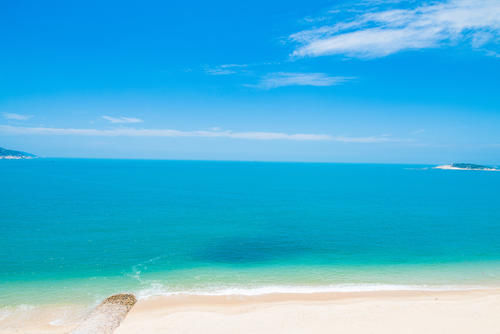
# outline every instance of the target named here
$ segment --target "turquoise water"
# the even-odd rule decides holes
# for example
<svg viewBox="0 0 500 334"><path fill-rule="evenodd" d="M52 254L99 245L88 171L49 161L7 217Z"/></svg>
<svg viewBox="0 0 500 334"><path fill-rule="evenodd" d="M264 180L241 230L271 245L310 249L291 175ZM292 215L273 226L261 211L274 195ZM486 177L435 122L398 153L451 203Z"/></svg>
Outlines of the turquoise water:
<svg viewBox="0 0 500 334"><path fill-rule="evenodd" d="M0 306L73 301L92 302L115 292L132 291L141 296L181 292L200 293L260 293L276 291L324 291L375 289L497 285L500 281L500 173L475 171L447 171L405 165L282 163L69 159L40 159L19 161L0 161L2 179L0 197Z"/></svg>

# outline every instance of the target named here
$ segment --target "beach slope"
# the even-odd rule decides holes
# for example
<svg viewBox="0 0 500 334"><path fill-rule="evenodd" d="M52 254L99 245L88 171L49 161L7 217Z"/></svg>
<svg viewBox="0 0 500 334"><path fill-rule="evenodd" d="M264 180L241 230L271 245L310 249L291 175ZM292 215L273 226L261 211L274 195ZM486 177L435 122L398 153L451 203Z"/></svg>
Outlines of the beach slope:
<svg viewBox="0 0 500 334"><path fill-rule="evenodd" d="M500 333L500 290L481 290L483 291L401 292L389 292L286 295L271 295L247 297L235 296L182 296L160 297L139 301L116 332L117 334L148 333L315 333L441 333Z"/></svg>

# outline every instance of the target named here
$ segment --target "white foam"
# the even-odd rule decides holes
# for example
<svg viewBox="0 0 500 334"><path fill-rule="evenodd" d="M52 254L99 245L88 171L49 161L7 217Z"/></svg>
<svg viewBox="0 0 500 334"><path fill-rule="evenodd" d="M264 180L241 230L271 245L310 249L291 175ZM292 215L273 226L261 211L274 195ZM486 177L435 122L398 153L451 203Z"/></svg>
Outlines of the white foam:
<svg viewBox="0 0 500 334"><path fill-rule="evenodd" d="M12 311L4 308L5 309L0 309L0 321L2 321L8 317L12 314Z"/></svg>
<svg viewBox="0 0 500 334"><path fill-rule="evenodd" d="M65 308L62 312L58 312L56 318L48 323L52 326L58 327L67 325L73 323L75 320L75 316L81 315L80 314L80 312L77 313L74 309ZM81 311L80 308L78 311Z"/></svg>
<svg viewBox="0 0 500 334"><path fill-rule="evenodd" d="M159 256L152 258L145 261L132 266L132 273L126 275L128 276L140 282L140 283L144 283L144 281L141 276L143 270L145 270L149 267L147 266L153 264L157 261L162 258L162 256Z"/></svg>
<svg viewBox="0 0 500 334"><path fill-rule="evenodd" d="M139 299L145 299L156 296L187 295L216 296L234 295L247 296L254 296L270 294L299 294L322 293L333 293L338 292L342 293L357 292L394 291L455 291L485 289L488 288L483 286L455 286L449 285L445 286L439 285L406 285L384 284L347 284L314 286L304 286L282 285L255 287L218 287L201 289L179 290L170 290L161 284L155 283L151 287L141 290L137 293Z"/></svg>
<svg viewBox="0 0 500 334"><path fill-rule="evenodd" d="M65 320L62 318L58 318L56 319L51 321L48 323L52 326L63 326L65 324Z"/></svg>
<svg viewBox="0 0 500 334"><path fill-rule="evenodd" d="M35 305L21 304L16 306L8 306L0 308L0 322L4 322L4 321L8 322L14 319L19 319L17 320L24 321L30 319L35 313L36 309Z"/></svg>

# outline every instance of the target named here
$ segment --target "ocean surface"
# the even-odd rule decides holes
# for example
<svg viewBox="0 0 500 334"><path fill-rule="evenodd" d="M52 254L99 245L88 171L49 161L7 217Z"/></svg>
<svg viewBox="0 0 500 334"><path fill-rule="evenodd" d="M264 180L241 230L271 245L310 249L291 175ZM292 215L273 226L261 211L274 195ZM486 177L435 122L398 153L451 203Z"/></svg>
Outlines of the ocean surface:
<svg viewBox="0 0 500 334"><path fill-rule="evenodd" d="M351 291L405 289L450 289L500 285L500 172L437 170L417 165L232 162L66 159L37 159L33 160L0 160L0 309L6 318L12 310L48 304L81 303L91 305L113 293L132 291L142 298L152 295L183 293L206 294L255 294L271 292Z"/></svg>

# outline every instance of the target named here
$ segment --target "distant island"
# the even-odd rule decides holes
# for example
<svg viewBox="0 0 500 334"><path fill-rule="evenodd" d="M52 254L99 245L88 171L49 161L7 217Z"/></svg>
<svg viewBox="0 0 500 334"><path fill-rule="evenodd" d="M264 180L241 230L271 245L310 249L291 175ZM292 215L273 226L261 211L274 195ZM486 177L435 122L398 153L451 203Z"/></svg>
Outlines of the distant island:
<svg viewBox="0 0 500 334"><path fill-rule="evenodd" d="M31 159L36 158L36 155L20 151L10 150L0 147L0 159Z"/></svg>
<svg viewBox="0 0 500 334"><path fill-rule="evenodd" d="M446 165L442 165L434 167L435 169L454 170L471 170L490 171L500 171L498 168L489 166L480 165L468 163L452 163L454 164Z"/></svg>

